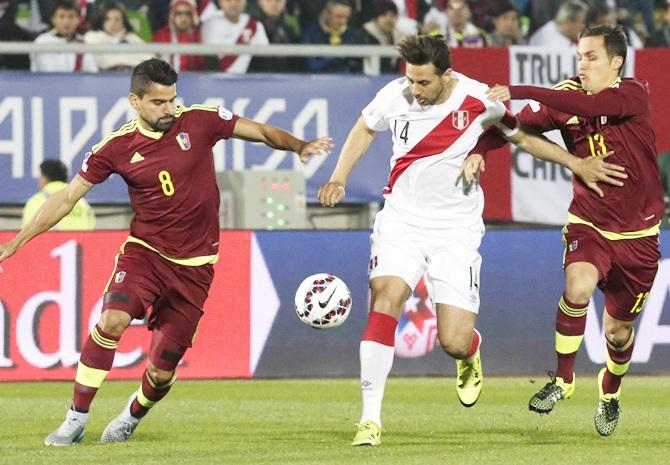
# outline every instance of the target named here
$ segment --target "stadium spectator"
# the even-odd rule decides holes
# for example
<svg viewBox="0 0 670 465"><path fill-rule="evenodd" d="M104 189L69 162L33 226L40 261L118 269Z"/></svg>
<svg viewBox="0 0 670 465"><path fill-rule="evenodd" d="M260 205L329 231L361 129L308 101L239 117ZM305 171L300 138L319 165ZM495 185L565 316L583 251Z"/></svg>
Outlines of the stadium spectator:
<svg viewBox="0 0 670 465"><path fill-rule="evenodd" d="M172 43L176 44L201 43L201 36L199 26L199 17L196 4L194 0L172 0L170 7L169 21L167 25L154 33L153 41L159 43ZM204 63L204 57L196 55L169 54L162 57L164 60L169 62L177 72L184 71L199 71L203 69Z"/></svg>
<svg viewBox="0 0 670 465"><path fill-rule="evenodd" d="M591 27L603 25L607 25L614 26L618 24L617 13L616 9L611 7L604 0L600 0L591 4L587 17L587 25ZM643 48L644 44L637 34L633 29L624 26L628 40L629 47L636 48Z"/></svg>
<svg viewBox="0 0 670 465"><path fill-rule="evenodd" d="M216 8L213 3L208 4L201 16L202 24L202 42L208 44L240 45L244 44L255 45L268 45L269 41L262 23L245 12L246 0L218 0L220 9ZM214 57L207 57L206 66L211 69L228 73L246 73L253 57L247 53L242 55L229 55Z"/></svg>
<svg viewBox="0 0 670 465"><path fill-rule="evenodd" d="M92 29L82 36L85 43L99 45L124 44L141 44L145 42L135 33L128 19L124 6L120 3L105 3L92 24ZM141 62L152 57L150 54L132 53L121 54L117 53L109 54L99 53L94 55L95 62L100 71L129 70Z"/></svg>
<svg viewBox="0 0 670 465"><path fill-rule="evenodd" d="M654 0L619 0L618 2L620 10L619 13L621 23L630 29L636 27L636 17L639 12L641 14L644 26L640 25L638 28L638 32L645 37L652 37L656 32L656 25L654 19Z"/></svg>
<svg viewBox="0 0 670 465"><path fill-rule="evenodd" d="M367 42L386 46L398 44L402 39L412 34L404 34L398 27L398 10L396 4L391 0L377 0L374 4L374 18L363 25L363 31L367 34L368 38ZM381 58L381 70L374 70L384 73L394 73L399 71L399 60L397 57ZM365 66L369 66L366 59ZM367 70L365 74L370 74Z"/></svg>
<svg viewBox="0 0 670 465"><path fill-rule="evenodd" d="M38 179L38 184L40 191L31 197L24 206L22 218L22 227L28 223L47 200L57 192L67 187L68 170L64 163L57 159L49 159L44 161L40 165L40 176ZM82 198L74 205L73 209L52 228L54 230L91 230L95 229L95 215L93 210L86 200Z"/></svg>
<svg viewBox="0 0 670 465"><path fill-rule="evenodd" d="M463 406L470 407L476 403L481 392L483 377L479 351L481 335L475 328L479 306L479 280L481 260L478 250L484 231L482 216L484 198L480 188L473 188L473 173L460 168L469 150L488 126L497 126L514 142L543 158L571 166L578 171L587 166L601 166L602 158L580 159L540 137L524 133L502 104L488 101L485 93L487 86L452 70L449 49L444 38L439 36L411 36L399 45L400 55L407 63L405 76L388 83L365 108L347 137L334 170L328 182L319 188L318 197L323 206L333 207L344 198L347 180L355 163L367 152L377 132L392 130L393 146L389 183L384 190L385 204L376 217L372 235L369 267L370 311L360 346L362 412L352 446L381 444L381 410L386 382L393 363L396 329L406 301L421 278L427 276L431 297L437 312L437 336L443 349L457 361L457 395ZM460 185L462 174L470 177Z"/></svg>
<svg viewBox="0 0 670 465"><path fill-rule="evenodd" d="M643 309L659 266L659 226L664 212L663 189L660 181L649 104L649 89L646 82L635 78L620 78L627 54L626 36L621 26L596 26L585 30L581 35L577 52L579 76L562 82L554 90L530 86L496 86L490 92L491 100L526 99L540 102L539 108L526 106L518 116L521 123L541 132L559 129L569 150L586 158L607 157L625 167L629 180L621 187L603 186L602 195L598 196L587 190L581 181L573 178L573 197L563 238L566 249L564 254L565 290L559 302L556 317L555 345L557 364L556 376L531 398L528 408L541 414L549 414L560 400L571 397L575 390L574 364L585 332L588 305L597 287L604 295L603 323L607 364L598 375L599 400L594 419L596 431L604 437L613 433L619 421L621 382L629 367L635 340L634 321Z"/></svg>
<svg viewBox="0 0 670 465"><path fill-rule="evenodd" d="M661 27L657 28L655 34L651 36L646 46L653 47L670 47L670 0L666 7L664 15L664 23Z"/></svg>
<svg viewBox="0 0 670 465"><path fill-rule="evenodd" d="M16 22L16 4L10 0L0 0L0 41L32 41L34 38L32 34L18 25ZM0 70L4 69L17 70L25 70L30 69L30 59L28 55L0 54Z"/></svg>
<svg viewBox="0 0 670 465"><path fill-rule="evenodd" d="M495 46L508 47L514 45L522 45L526 42L522 35L520 27L519 17L518 13L513 4L508 1L502 0L493 12L492 16L492 20L494 28L490 35L490 45Z"/></svg>
<svg viewBox="0 0 670 465"><path fill-rule="evenodd" d="M286 0L258 0L257 7L252 11L252 15L262 23L268 37L270 44L292 44L299 43L299 24L295 18L286 14ZM295 72L301 69L302 60L292 57L275 57L257 56L251 61L250 71L255 72Z"/></svg>
<svg viewBox="0 0 670 465"><path fill-rule="evenodd" d="M559 8L566 0L529 0L529 12L531 20L531 30L534 31L540 28L554 19Z"/></svg>
<svg viewBox="0 0 670 465"><path fill-rule="evenodd" d="M471 13L471 17L470 21L475 25L488 33L493 31L493 14L505 0L466 0Z"/></svg>
<svg viewBox="0 0 670 465"><path fill-rule="evenodd" d="M588 5L580 0L566 0L559 8L554 19L543 26L532 34L529 40L529 45L540 46L546 46L554 48L562 48L575 47L578 41L579 34L585 29L588 11Z"/></svg>
<svg viewBox="0 0 670 465"><path fill-rule="evenodd" d="M309 44L352 45L365 43L365 37L360 30L349 24L352 8L347 0L328 0L317 22L312 23L304 30L302 39L303 43ZM307 58L305 63L308 71L337 73L362 71L362 58L322 57Z"/></svg>
<svg viewBox="0 0 670 465"><path fill-rule="evenodd" d="M439 24L437 28L426 32L429 34L440 34L447 38L447 41L450 47L458 47L477 48L486 46L489 42L485 32L470 22L471 14L468 4L463 0L448 0L446 4L446 8L444 13L436 14L436 9L431 10L426 16L425 21L429 23Z"/></svg>
<svg viewBox="0 0 670 465"><path fill-rule="evenodd" d="M77 31L80 19L78 10L74 3L67 0L58 0L54 6L51 22L54 28L39 35L34 42L38 44L61 44L77 42L82 43L82 37ZM98 68L92 55L87 53L51 52L49 53L35 53L31 55L31 70L39 72L97 72Z"/></svg>
<svg viewBox="0 0 670 465"><path fill-rule="evenodd" d="M213 278L213 264L218 260L219 228L219 192L216 184L212 148L221 139L235 138L262 143L275 149L294 151L304 163L314 154L331 151L332 141L325 137L306 142L283 130L237 116L225 108L202 105L185 108L175 104L177 74L167 62L151 58L135 67L132 74L129 101L138 116L94 146L83 161L81 169L65 188L51 195L33 218L8 242L0 245L0 262L13 255L20 246L49 229L66 215L94 185L105 181L114 172L126 181L135 215L130 224L130 235L123 245L104 295L101 316L83 346L75 380L73 403L60 427L45 438L45 445L64 446L74 445L82 439L91 403L112 365L119 340L134 318L143 319L151 306L148 327L152 334L147 366L140 389L133 393L120 414L106 426L101 437L102 443L125 442L152 406L167 395L175 379L177 366L193 340Z"/></svg>

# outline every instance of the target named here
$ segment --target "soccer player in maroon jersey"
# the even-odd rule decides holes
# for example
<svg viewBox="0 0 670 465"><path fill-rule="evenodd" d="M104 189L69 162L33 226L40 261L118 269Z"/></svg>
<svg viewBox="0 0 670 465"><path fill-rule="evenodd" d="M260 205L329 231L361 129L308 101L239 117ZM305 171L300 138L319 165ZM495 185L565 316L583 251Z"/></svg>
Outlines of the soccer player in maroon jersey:
<svg viewBox="0 0 670 465"><path fill-rule="evenodd" d="M120 415L108 424L101 437L102 442L119 442L127 440L151 407L168 393L175 379L176 367L193 340L213 276L213 265L216 261L219 237L218 215L219 193L216 182L212 146L220 139L236 138L264 143L273 148L294 151L305 162L313 154L331 151L331 139L325 137L306 142L280 129L240 117L223 108L203 105L177 106L175 102L177 74L167 62L151 58L135 66L132 75L129 102L137 112L137 117L106 137L86 155L81 169L66 188L51 196L33 218L11 241L0 245L0 261L12 256L19 247L57 223L96 184L117 173L126 181L134 213L129 234L117 258L114 271L105 290L101 317L84 344L76 374L72 405L60 427L45 439L45 445L69 446L82 440L91 402L111 367L118 341L133 319L143 319L150 305L149 325L152 335L146 370L139 390L133 393Z"/></svg>
<svg viewBox="0 0 670 465"><path fill-rule="evenodd" d="M618 422L621 381L628 369L634 345L634 320L643 309L657 271L660 254L658 247L659 228L664 206L649 110L649 93L646 82L633 78L620 78L626 55L626 37L621 27L597 26L585 30L581 35L578 47L579 76L560 83L554 90L528 86L496 86L489 91L491 100L532 99L541 103L539 110L526 107L517 115L521 123L542 132L559 128L569 151L581 157L602 157L612 152L608 160L625 167L628 178L623 187L602 185L603 197L593 194L578 178L573 177L574 196L568 212L568 224L564 229L566 286L557 309L555 344L558 362L555 377L530 399L529 408L541 414L548 414L560 399L571 397L575 389L574 365L577 352L584 335L588 302L598 286L606 297L603 323L606 338L607 364L598 374L599 402L595 415L595 428L603 437L612 434ZM482 153L491 147L483 138L472 154ZM469 173L476 171L481 158L475 154Z"/></svg>

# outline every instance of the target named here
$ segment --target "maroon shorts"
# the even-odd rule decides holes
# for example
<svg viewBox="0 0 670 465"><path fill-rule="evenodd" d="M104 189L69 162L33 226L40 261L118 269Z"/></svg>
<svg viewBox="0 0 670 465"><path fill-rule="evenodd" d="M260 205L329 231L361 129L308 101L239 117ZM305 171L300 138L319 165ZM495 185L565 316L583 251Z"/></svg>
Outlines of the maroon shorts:
<svg viewBox="0 0 670 465"><path fill-rule="evenodd" d="M564 237L566 246L564 261L564 269L572 263L581 262L591 263L597 268L599 275L598 286L605 296L605 308L608 314L614 318L626 321L634 320L643 308L656 275L661 255L658 248L658 237L654 236L635 239L617 240L608 240L591 227L580 224L569 224Z"/></svg>
<svg viewBox="0 0 670 465"><path fill-rule="evenodd" d="M214 274L213 265L193 266L186 266L173 263L141 245L127 242L118 258L117 263L105 293L103 301L103 310L113 309L127 312L133 319L142 319L146 316L147 310L151 307L148 325L150 330L158 330L171 340L184 347L190 347L197 328Z"/></svg>

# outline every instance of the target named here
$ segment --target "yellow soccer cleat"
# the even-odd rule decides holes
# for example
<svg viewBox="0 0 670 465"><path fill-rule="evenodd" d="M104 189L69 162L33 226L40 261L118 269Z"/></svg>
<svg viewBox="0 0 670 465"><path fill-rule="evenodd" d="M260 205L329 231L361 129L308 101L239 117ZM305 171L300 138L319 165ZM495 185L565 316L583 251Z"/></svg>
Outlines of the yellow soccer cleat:
<svg viewBox="0 0 670 465"><path fill-rule="evenodd" d="M357 425L358 429L351 444L353 446L376 446L381 444L381 427L373 421L369 420Z"/></svg>
<svg viewBox="0 0 670 465"><path fill-rule="evenodd" d="M529 410L534 411L542 415L550 413L558 402L563 399L567 399L571 397L575 390L575 378L573 373L573 383L565 383L561 377L555 377L533 396L529 402Z"/></svg>
<svg viewBox="0 0 670 465"><path fill-rule="evenodd" d="M457 393L459 400L464 407L471 407L476 403L481 393L483 382L483 375L481 359L479 350L478 349L471 363L461 360L456 360L457 370Z"/></svg>

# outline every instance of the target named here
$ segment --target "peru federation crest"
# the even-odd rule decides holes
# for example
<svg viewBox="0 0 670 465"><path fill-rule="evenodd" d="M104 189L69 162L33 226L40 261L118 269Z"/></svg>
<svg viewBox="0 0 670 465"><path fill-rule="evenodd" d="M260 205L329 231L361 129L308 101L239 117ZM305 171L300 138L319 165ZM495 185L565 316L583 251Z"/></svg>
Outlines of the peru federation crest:
<svg viewBox="0 0 670 465"><path fill-rule="evenodd" d="M453 127L459 130L465 129L469 124L469 111L465 110L457 110L452 113L452 123Z"/></svg>
<svg viewBox="0 0 670 465"><path fill-rule="evenodd" d="M188 133L180 132L176 137L176 139L181 149L185 151L190 150L191 146L190 139Z"/></svg>

